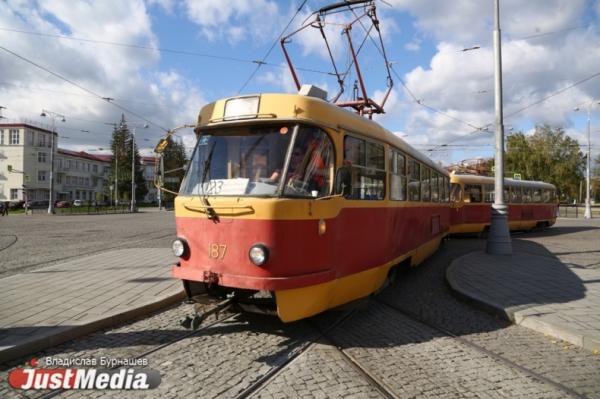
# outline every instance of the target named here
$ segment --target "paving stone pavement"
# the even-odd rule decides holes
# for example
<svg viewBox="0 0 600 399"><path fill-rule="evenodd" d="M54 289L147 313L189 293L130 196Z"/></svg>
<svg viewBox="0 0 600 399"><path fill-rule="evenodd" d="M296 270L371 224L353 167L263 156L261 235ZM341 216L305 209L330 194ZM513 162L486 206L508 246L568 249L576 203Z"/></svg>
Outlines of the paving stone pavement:
<svg viewBox="0 0 600 399"><path fill-rule="evenodd" d="M175 339L182 339L178 343L148 355L150 366L162 374L161 387L150 392L101 391L69 392L59 395L77 398L127 398L232 397L258 378L299 343L309 340L314 332L303 322L284 325L273 318L250 315L221 324L197 336L187 337L177 322L190 308L181 305L145 318L68 342L36 354L41 360L44 356L67 357L132 357ZM333 335L334 340L370 371L400 393L401 397L566 397L564 393L538 381L413 320L388 309L374 300L367 307L348 320ZM508 322L456 298L445 282L446 269L452 260L485 246L485 241L473 239L452 239L445 242L437 253L421 266L399 276L398 282L382 292L380 299L416 313L421 317L518 364L572 389L582 396L600 399L600 356ZM354 397L362 397L370 392L352 369L346 374L347 364L341 361L336 350L320 344L299 357L256 394L266 397L300 397L295 393L290 395L289 385L301 387L310 382L310 393L301 391L308 397L331 391L335 378L341 382L351 379L359 391ZM571 252L565 245L565 227L552 233L523 235L513 243L520 251L543 254L548 252L535 241L560 245L562 251ZM36 398L41 392L16 392L6 385L6 376L9 370L27 361L29 356L0 367L0 398ZM332 312L320 315L316 323L325 329L338 317ZM578 235L576 241L586 242Z"/></svg>
<svg viewBox="0 0 600 399"><path fill-rule="evenodd" d="M485 354L464 345L414 320L386 307L373 306L352 318L344 327L334 331L332 335L334 340L366 369L393 390L397 396L402 398L425 397L463 398L476 397L492 398L499 397L564 398L564 393L550 386L532 379L525 374L493 359Z"/></svg>
<svg viewBox="0 0 600 399"><path fill-rule="evenodd" d="M170 278L170 265L176 260L167 248L139 248L114 250L90 256L73 259L48 267L0 279L0 363L65 341L129 319L134 316L166 306L182 298L181 282Z"/></svg>
<svg viewBox="0 0 600 399"><path fill-rule="evenodd" d="M538 251L534 253L517 250L510 256L495 256L479 251L465 255L453 261L447 271L446 277L451 287L462 295L504 314L517 324L571 343L600 354L600 283L600 268L593 265L565 263L550 252L543 254ZM591 242L595 244L595 249L577 252L594 252L600 257L600 228L589 233ZM572 247L570 255L577 251ZM577 253L580 262L582 253Z"/></svg>
<svg viewBox="0 0 600 399"><path fill-rule="evenodd" d="M258 398L279 399L296 397L325 398L345 398L349 397L360 398L379 398L384 397L377 389L369 384L344 358L337 349L325 344L317 343L291 363L261 390L256 392L252 397Z"/></svg>

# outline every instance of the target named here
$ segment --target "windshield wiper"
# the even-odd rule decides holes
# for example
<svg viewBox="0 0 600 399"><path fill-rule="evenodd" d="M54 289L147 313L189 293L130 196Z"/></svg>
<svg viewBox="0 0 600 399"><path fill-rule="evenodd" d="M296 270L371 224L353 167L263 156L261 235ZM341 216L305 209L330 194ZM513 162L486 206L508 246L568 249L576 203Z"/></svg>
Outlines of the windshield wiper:
<svg viewBox="0 0 600 399"><path fill-rule="evenodd" d="M207 217L212 220L213 219L218 219L218 216L215 211L210 205L205 190L205 184L211 164L213 154L217 142L214 141L206 159L204 162L204 168L202 178L200 184L202 188L202 201L206 207L207 213Z"/></svg>

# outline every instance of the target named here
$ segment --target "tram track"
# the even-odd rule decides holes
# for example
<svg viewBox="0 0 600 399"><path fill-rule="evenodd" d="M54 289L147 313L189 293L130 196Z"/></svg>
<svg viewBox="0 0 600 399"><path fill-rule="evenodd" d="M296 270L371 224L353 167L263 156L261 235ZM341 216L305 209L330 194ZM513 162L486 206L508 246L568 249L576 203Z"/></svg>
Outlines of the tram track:
<svg viewBox="0 0 600 399"><path fill-rule="evenodd" d="M316 337L303 343L301 343L290 352L281 355L275 360L276 365L260 377L253 383L237 395L236 394L235 399L243 399L248 398L257 394L273 380L278 375L286 369L293 361L312 348L320 339L324 338L324 332L315 327L313 323L309 323L318 334ZM332 331L354 315L354 311L349 311L340 317L327 328L327 332Z"/></svg>
<svg viewBox="0 0 600 399"><path fill-rule="evenodd" d="M206 324L195 330L190 331L169 341L156 346L145 351L138 355L132 356L130 357L136 360L142 359L148 356L171 346L185 339L190 338L205 332L210 328L218 325L237 316L241 315L241 312L233 312ZM33 399L49 399L70 391L65 389L56 389L37 396ZM120 367L118 365L110 368L112 370Z"/></svg>
<svg viewBox="0 0 600 399"><path fill-rule="evenodd" d="M502 364L511 369L524 374L540 383L549 385L572 398L584 399L587 397L582 395L565 385L548 378L532 370L506 358L475 343L458 335L447 329L424 319L412 311L404 309L396 305L387 302L375 296L372 299L390 309L420 324L451 338L462 345L488 357Z"/></svg>
<svg viewBox="0 0 600 399"><path fill-rule="evenodd" d="M9 248L13 245L18 241L18 236L13 234L3 234L5 235L0 235L0 239L6 237L10 240L12 239L12 241L8 244L0 248L0 252L5 250Z"/></svg>

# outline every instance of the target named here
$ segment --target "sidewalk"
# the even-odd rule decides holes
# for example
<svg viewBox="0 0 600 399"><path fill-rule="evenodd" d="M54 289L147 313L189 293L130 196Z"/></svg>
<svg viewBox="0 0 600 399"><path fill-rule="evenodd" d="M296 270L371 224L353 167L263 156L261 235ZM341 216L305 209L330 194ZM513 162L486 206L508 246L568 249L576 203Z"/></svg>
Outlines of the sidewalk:
<svg viewBox="0 0 600 399"><path fill-rule="evenodd" d="M512 256L499 256L489 255L483 252L474 252L461 257L452 262L446 272L446 277L452 289L464 297L504 315L517 324L566 341L596 353L600 350L600 269L582 267L575 265L566 265L550 253L546 255L536 255L515 250Z"/></svg>
<svg viewBox="0 0 600 399"><path fill-rule="evenodd" d="M115 250L71 260L52 266L0 279L0 363L44 349L103 328L127 321L135 317L154 311L183 299L181 282L170 278L170 265L176 260L167 248L137 248Z"/></svg>

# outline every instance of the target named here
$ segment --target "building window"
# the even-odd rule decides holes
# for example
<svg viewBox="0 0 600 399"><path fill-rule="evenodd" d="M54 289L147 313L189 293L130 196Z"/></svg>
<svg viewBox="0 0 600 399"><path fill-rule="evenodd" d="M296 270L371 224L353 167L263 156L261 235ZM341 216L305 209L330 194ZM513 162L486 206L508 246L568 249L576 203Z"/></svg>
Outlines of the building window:
<svg viewBox="0 0 600 399"><path fill-rule="evenodd" d="M46 179L47 171L38 171L38 182L42 182L47 180Z"/></svg>
<svg viewBox="0 0 600 399"><path fill-rule="evenodd" d="M97 165L93 165L92 169L93 171L93 173L97 173L98 171L98 167Z"/></svg>
<svg viewBox="0 0 600 399"><path fill-rule="evenodd" d="M13 200L18 200L18 189L10 189L10 199Z"/></svg>
<svg viewBox="0 0 600 399"><path fill-rule="evenodd" d="M46 135L43 133L38 133L38 145L39 147L43 147L46 146Z"/></svg>
<svg viewBox="0 0 600 399"><path fill-rule="evenodd" d="M18 129L10 129L10 145L19 145L20 141L20 133Z"/></svg>
<svg viewBox="0 0 600 399"><path fill-rule="evenodd" d="M0 145L4 145L4 132L1 128L0 131Z"/></svg>
<svg viewBox="0 0 600 399"><path fill-rule="evenodd" d="M38 162L41 163L46 163L47 161L47 154L43 152L38 152Z"/></svg>
<svg viewBox="0 0 600 399"><path fill-rule="evenodd" d="M26 135L27 139L27 145L32 146L34 145L34 132L30 131L27 131Z"/></svg>
<svg viewBox="0 0 600 399"><path fill-rule="evenodd" d="M62 184L62 174L58 173L60 174L57 174L56 179L57 184Z"/></svg>

